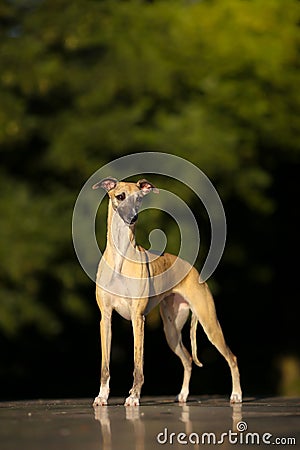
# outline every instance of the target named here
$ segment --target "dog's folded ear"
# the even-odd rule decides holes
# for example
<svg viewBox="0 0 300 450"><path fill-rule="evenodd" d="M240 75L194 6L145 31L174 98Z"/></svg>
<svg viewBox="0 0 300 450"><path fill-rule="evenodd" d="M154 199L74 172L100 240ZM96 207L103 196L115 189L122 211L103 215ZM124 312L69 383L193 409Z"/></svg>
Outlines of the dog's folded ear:
<svg viewBox="0 0 300 450"><path fill-rule="evenodd" d="M139 188L144 194L148 194L150 192L159 193L159 189L157 188L151 183L147 180L145 179L141 179L136 183Z"/></svg>
<svg viewBox="0 0 300 450"><path fill-rule="evenodd" d="M110 177L108 177L93 185L92 188L93 189L97 189L101 187L102 188L106 190L106 192L108 192L116 187L118 180L114 178Z"/></svg>

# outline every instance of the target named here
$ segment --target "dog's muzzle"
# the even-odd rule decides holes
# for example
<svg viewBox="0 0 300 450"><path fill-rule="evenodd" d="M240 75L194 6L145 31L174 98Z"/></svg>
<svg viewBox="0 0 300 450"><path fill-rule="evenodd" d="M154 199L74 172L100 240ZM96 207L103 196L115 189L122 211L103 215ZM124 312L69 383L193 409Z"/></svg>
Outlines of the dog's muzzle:
<svg viewBox="0 0 300 450"><path fill-rule="evenodd" d="M132 216L124 213L119 207L118 212L123 221L128 225L132 225L137 221L138 217L138 213Z"/></svg>
<svg viewBox="0 0 300 450"><path fill-rule="evenodd" d="M138 218L139 205L135 204L138 202L133 202L134 199L129 197L129 199L123 202L117 207L117 211L119 215L122 219L127 225L132 225L136 222Z"/></svg>

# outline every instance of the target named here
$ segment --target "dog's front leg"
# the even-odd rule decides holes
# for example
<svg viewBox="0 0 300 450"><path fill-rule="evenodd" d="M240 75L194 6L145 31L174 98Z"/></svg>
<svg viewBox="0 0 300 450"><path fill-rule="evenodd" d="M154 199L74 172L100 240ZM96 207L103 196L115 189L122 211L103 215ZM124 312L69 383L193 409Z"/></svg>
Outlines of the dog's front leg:
<svg viewBox="0 0 300 450"><path fill-rule="evenodd" d="M95 398L94 402L94 406L100 406L107 405L107 401L109 394L109 390L110 372L109 367L110 363L111 343L111 319L112 311L106 311L101 313L102 317L100 323L101 345L102 356L101 369L101 379L100 390L99 395Z"/></svg>
<svg viewBox="0 0 300 450"><path fill-rule="evenodd" d="M145 319L144 315L139 314L132 319L133 332L134 338L134 371L133 375L134 377L133 386L129 393L130 395L125 402L125 406L138 406L140 397L141 389L144 381L143 368L144 341L144 323Z"/></svg>

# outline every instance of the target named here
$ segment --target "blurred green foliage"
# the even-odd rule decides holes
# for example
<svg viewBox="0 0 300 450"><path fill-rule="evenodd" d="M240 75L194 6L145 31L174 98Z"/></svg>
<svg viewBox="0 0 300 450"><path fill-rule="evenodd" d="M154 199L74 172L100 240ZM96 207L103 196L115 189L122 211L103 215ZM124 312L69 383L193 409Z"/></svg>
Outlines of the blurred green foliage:
<svg viewBox="0 0 300 450"><path fill-rule="evenodd" d="M91 320L93 299L85 295L91 282L84 274L74 254L71 237L72 210L79 190L89 176L102 165L117 157L139 151L163 151L185 157L202 169L216 185L233 222L232 233L236 231L225 254L224 265L231 273L239 267L247 271L252 283L269 283L274 273L273 262L268 257L251 265L251 253L258 235L264 241L266 221L271 224L278 208L276 177L282 167L299 163L300 150L299 29L300 9L298 0L279 0L178 1L41 0L2 0L0 7L0 211L0 332L8 337L17 336L26 326L35 326L41 335L60 335L69 316L85 322ZM231 298L232 293L223 283L222 294ZM176 190L176 182L169 182L162 187ZM100 240L106 235L103 216ZM193 202L192 193L187 191L185 201ZM244 227L241 238L239 224Z"/></svg>

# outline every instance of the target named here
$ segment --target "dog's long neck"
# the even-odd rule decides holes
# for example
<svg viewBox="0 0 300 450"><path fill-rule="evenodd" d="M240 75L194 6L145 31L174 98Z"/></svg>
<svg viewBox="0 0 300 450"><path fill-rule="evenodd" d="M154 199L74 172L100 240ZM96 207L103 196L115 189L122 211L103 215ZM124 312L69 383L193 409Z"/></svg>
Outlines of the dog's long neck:
<svg viewBox="0 0 300 450"><path fill-rule="evenodd" d="M109 200L107 227L107 243L106 250L109 260L117 273L121 273L122 267L126 260L136 260L136 255L138 251L136 244L135 233L135 225L126 225L117 212L114 211L111 202Z"/></svg>

